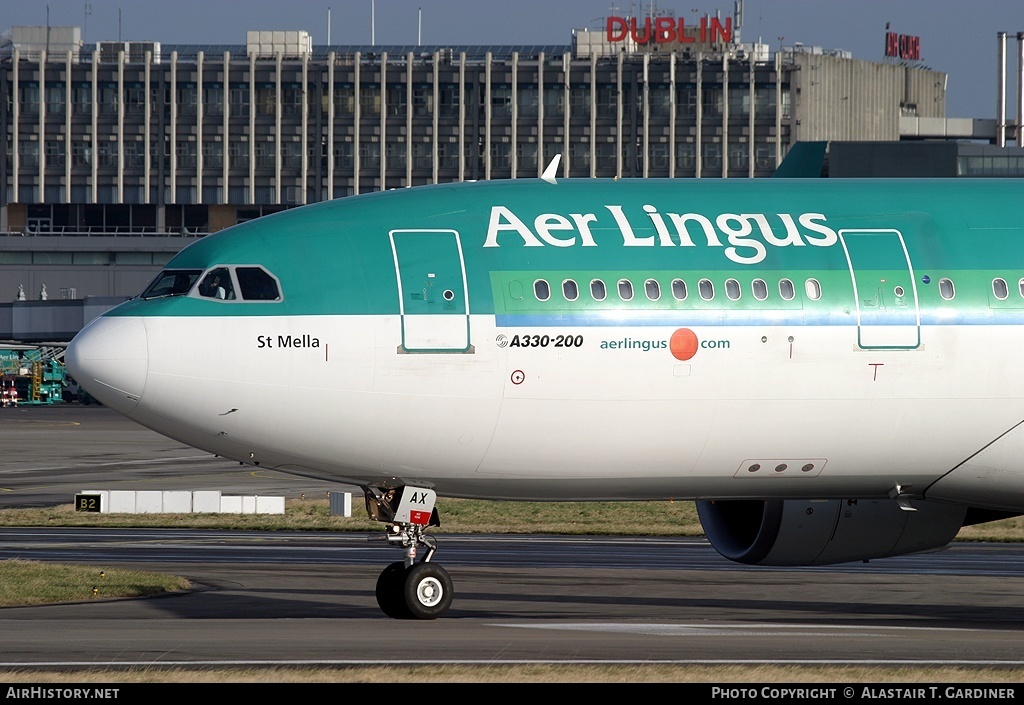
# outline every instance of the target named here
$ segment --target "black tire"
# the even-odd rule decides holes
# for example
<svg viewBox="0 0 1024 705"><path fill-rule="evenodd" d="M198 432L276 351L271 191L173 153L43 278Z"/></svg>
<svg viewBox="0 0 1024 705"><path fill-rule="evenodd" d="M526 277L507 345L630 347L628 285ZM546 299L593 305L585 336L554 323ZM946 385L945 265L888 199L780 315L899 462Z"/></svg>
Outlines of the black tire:
<svg viewBox="0 0 1024 705"><path fill-rule="evenodd" d="M453 583L447 572L441 566L431 563L423 562L414 565L406 571L404 583L404 599L405 605L412 618L424 620L436 619L444 614L450 606L453 598Z"/></svg>
<svg viewBox="0 0 1024 705"><path fill-rule="evenodd" d="M404 563L400 561L388 565L379 576L376 585L376 597L378 605L387 616L394 619L408 619L412 617L405 603L404 591L406 570Z"/></svg>

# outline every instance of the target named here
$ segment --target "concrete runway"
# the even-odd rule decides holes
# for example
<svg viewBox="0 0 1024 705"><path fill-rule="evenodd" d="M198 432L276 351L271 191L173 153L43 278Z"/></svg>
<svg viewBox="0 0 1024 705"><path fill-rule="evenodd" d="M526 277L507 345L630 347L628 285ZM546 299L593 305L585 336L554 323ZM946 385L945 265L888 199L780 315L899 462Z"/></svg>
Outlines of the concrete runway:
<svg viewBox="0 0 1024 705"><path fill-rule="evenodd" d="M339 491L337 486L227 461L169 439L129 421L112 410L96 405L74 404L0 409L0 508L42 506L72 503L75 494L84 489L177 490L221 489L225 494L259 494L290 497L325 497L328 490Z"/></svg>
<svg viewBox="0 0 1024 705"><path fill-rule="evenodd" d="M169 665L489 663L788 663L1024 665L1024 547L962 544L938 553L808 570L749 569L724 561L702 540L441 536L436 560L447 567L455 583L455 600L448 616L433 622L393 621L379 613L373 593L378 572L401 554L362 535L79 529L1 529L0 558L19 556L108 567L125 565L186 575L202 588L192 593L151 599L0 609L0 667ZM141 429L106 409L73 406L0 411L0 507L66 503L81 488L188 489L215 487L234 493L319 493L334 488L220 461Z"/></svg>

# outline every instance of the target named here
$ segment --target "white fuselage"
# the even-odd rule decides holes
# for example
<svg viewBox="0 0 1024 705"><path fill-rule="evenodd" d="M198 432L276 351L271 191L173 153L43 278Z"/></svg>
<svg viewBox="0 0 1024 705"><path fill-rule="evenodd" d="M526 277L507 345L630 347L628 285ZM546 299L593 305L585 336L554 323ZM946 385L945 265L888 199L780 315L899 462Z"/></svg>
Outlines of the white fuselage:
<svg viewBox="0 0 1024 705"><path fill-rule="evenodd" d="M243 462L356 484L426 483L449 496L532 499L761 498L882 497L899 486L917 495L1024 419L1024 368L986 352L1015 347L1013 326L928 326L915 350L865 350L858 347L856 325L804 326L782 325L693 326L700 346L689 361L675 358L666 345L677 325L498 329L493 315L470 316L470 353L408 353L401 350L402 328L399 316L350 316L226 317L145 317L145 362L144 387L127 396L114 383L103 401L141 423L188 444ZM103 317L91 324L94 338L126 319ZM1020 493L1021 477L1017 468L1002 468L1010 487ZM543 336L529 346L507 344L516 334ZM559 336L572 336L572 346L554 345Z"/></svg>

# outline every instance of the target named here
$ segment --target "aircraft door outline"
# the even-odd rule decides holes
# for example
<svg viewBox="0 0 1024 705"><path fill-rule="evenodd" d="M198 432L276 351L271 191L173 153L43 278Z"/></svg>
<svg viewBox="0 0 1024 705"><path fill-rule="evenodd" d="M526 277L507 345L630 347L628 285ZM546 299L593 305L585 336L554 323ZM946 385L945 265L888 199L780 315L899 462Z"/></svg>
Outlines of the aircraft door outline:
<svg viewBox="0 0 1024 705"><path fill-rule="evenodd" d="M409 353L470 353L474 351L470 338L470 311L465 263L459 233L449 229L396 229L389 232L394 260L399 301L402 342L398 352Z"/></svg>
<svg viewBox="0 0 1024 705"><path fill-rule="evenodd" d="M917 349L921 346L920 305L914 270L902 234L896 229L843 229L838 232L846 257L852 281L858 332L858 346L863 349L889 349L900 350Z"/></svg>

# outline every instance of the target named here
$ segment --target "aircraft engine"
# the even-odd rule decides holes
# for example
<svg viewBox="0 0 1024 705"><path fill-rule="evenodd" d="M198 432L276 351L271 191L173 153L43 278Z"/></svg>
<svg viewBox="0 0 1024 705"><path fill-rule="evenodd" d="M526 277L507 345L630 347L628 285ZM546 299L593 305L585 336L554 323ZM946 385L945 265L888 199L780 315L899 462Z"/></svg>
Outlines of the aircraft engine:
<svg viewBox="0 0 1024 705"><path fill-rule="evenodd" d="M951 541L965 522L968 507L931 502L913 502L914 511L903 510L895 500L706 500L697 502L698 515L710 543L724 557L740 563L773 566L802 566L823 565L901 555L942 547Z"/></svg>

